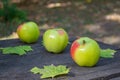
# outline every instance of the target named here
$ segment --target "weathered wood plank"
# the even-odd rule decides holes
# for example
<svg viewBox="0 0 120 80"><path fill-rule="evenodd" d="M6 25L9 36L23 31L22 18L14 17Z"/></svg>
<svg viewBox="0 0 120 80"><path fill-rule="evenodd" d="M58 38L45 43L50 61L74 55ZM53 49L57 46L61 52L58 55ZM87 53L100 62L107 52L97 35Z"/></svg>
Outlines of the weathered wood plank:
<svg viewBox="0 0 120 80"><path fill-rule="evenodd" d="M119 49L118 51L115 55L115 57L111 59L107 59L101 58L98 63L95 67L80 67L74 63L70 56L69 50L71 45L68 45L64 52L60 54L57 55L50 53L47 52L42 45L42 44L41 37L38 42L33 44L28 44L31 45L34 51L28 52L28 54L23 56L11 55L3 55L0 51L0 80L43 80L38 77L41 75L33 75L29 70L33 67L35 66L42 67L45 65L49 65L52 64L57 65L61 64L66 65L71 68L71 70L69 74L64 76L56 77L54 80L106 80L113 79L113 80L117 77L120 77L120 53ZM11 46L24 45L29 45L24 43L21 42L21 41L14 39L16 40L8 40L0 41L0 46L3 47ZM109 45L99 42L101 48L105 48L118 49L118 47L113 46ZM45 79L48 80L52 80L54 79ZM73 41L72 39L71 42Z"/></svg>

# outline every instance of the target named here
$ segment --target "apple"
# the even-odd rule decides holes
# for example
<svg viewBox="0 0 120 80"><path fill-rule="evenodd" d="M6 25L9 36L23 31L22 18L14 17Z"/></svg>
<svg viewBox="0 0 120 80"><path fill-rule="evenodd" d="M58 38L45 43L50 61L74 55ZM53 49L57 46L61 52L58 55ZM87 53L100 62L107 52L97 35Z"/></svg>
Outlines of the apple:
<svg viewBox="0 0 120 80"><path fill-rule="evenodd" d="M32 43L37 41L39 37L40 33L38 26L35 22L26 22L26 23L19 25L17 29L17 33L19 37L20 40L27 43Z"/></svg>
<svg viewBox="0 0 120 80"><path fill-rule="evenodd" d="M70 53L73 60L74 62L75 60L75 64L76 63L80 66L82 66L91 67L96 65L100 57L100 48L98 43L94 40L90 38L86 37L82 37L78 39L73 42L70 49Z"/></svg>
<svg viewBox="0 0 120 80"><path fill-rule="evenodd" d="M49 29L46 31L45 32L43 35L43 44L45 48L48 52L59 53L63 51L66 47L68 43L68 34L67 33L64 29L60 28L58 29Z"/></svg>

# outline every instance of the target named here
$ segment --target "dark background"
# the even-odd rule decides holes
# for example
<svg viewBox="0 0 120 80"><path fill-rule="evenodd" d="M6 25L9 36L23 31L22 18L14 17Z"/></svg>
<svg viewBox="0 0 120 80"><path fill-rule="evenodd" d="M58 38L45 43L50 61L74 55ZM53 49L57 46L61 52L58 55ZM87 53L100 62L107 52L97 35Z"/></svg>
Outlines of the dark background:
<svg viewBox="0 0 120 80"><path fill-rule="evenodd" d="M86 36L90 37L99 41L101 41L110 44L119 46L120 44L120 36L119 38L120 32L119 33L120 29L120 0L28 0L9 0L11 5L11 3L17 4L16 5L16 7L21 10L26 12L26 15L25 15L21 13L23 15L28 19L26 21L33 21L37 23L39 25L41 32L41 36L44 32L44 31L50 28L63 28L68 32L69 36L75 37ZM0 39L4 39L17 38L16 29L18 26L20 24L24 22L26 22L25 21L21 21L17 19L16 18L11 21L7 21L3 20L3 16L1 17L0 18ZM0 2L0 7L2 10L3 6L2 0ZM11 11L13 10L10 10L12 14L7 14L7 16L10 16L15 13Z"/></svg>

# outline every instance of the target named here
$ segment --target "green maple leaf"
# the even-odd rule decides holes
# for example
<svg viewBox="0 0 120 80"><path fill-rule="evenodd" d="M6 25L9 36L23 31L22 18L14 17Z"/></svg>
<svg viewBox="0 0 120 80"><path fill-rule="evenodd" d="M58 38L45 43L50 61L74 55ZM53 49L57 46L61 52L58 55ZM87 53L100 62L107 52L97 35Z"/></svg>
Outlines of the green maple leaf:
<svg viewBox="0 0 120 80"><path fill-rule="evenodd" d="M116 51L111 49L101 49L100 57L107 58L113 58Z"/></svg>
<svg viewBox="0 0 120 80"><path fill-rule="evenodd" d="M69 68L66 68L66 66L62 65L57 66L51 65L47 66L43 66L45 67L43 69L36 67L32 68L30 71L35 74L42 74L41 78L47 78L51 77L54 78L54 77L59 75L68 74L70 70Z"/></svg>
<svg viewBox="0 0 120 80"><path fill-rule="evenodd" d="M12 47L0 48L1 49L3 54L13 54L22 55L26 54L27 51L32 51L32 50L31 46L14 46L16 47Z"/></svg>

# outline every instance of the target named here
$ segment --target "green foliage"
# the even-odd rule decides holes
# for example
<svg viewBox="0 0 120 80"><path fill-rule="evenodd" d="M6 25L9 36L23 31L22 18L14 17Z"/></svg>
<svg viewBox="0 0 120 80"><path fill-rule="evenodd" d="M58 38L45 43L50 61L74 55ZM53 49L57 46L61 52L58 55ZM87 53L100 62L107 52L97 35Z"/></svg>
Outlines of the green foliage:
<svg viewBox="0 0 120 80"><path fill-rule="evenodd" d="M104 58L113 58L116 51L111 49L102 49L101 52L100 56Z"/></svg>
<svg viewBox="0 0 120 80"><path fill-rule="evenodd" d="M16 22L14 21L18 22L16 21L21 21L21 22L26 20L26 12L17 8L15 4L10 3L11 0L2 0L3 6L4 7L0 9L0 17L1 17L3 21L8 22L6 21L11 22Z"/></svg>
<svg viewBox="0 0 120 80"><path fill-rule="evenodd" d="M44 69L43 69L36 67L32 68L30 71L35 74L42 74L41 78L47 78L51 77L54 78L54 77L59 75L68 74L70 70L69 68L66 68L66 66L62 65L57 66L51 65L47 66L44 66Z"/></svg>
<svg viewBox="0 0 120 80"><path fill-rule="evenodd" d="M32 51L32 50L31 46L15 46L17 47L12 47L0 48L1 49L3 54L13 54L22 55L26 54L27 51Z"/></svg>

